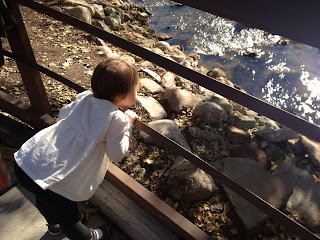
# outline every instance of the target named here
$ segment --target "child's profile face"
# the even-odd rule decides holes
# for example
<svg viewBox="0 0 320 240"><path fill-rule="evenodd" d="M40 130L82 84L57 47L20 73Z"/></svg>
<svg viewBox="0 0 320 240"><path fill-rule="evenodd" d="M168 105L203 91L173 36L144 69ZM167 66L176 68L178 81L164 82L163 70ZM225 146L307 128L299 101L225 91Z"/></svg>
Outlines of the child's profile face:
<svg viewBox="0 0 320 240"><path fill-rule="evenodd" d="M129 108L136 102L137 98L137 93L139 89L140 81L140 79L138 79L137 82L133 88L128 92L124 98L117 98L112 102L119 108Z"/></svg>

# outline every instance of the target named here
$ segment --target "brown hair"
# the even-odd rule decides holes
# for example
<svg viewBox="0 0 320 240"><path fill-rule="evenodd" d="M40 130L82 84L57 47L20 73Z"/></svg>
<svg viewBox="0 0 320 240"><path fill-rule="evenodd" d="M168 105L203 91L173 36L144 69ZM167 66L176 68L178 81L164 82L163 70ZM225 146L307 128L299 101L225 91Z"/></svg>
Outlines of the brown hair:
<svg viewBox="0 0 320 240"><path fill-rule="evenodd" d="M116 58L108 58L97 65L94 71L91 81L91 87L95 97L101 99L109 100L110 101L114 101L116 97L124 98L129 91L134 87L137 82L139 78L138 72L136 68L132 65L123 60Z"/></svg>

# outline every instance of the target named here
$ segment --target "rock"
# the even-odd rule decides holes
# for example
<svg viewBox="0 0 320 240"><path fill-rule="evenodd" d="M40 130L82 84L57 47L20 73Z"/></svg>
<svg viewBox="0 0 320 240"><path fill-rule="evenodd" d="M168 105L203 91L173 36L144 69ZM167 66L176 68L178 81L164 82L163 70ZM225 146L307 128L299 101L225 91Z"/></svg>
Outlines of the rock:
<svg viewBox="0 0 320 240"><path fill-rule="evenodd" d="M172 35L164 33L158 33L158 35L157 33L155 37L160 41L163 41L168 40L172 38Z"/></svg>
<svg viewBox="0 0 320 240"><path fill-rule="evenodd" d="M286 154L277 146L273 144L268 144L264 149L265 154L266 152L267 158L267 159L272 161L275 162L281 161L285 159Z"/></svg>
<svg viewBox="0 0 320 240"><path fill-rule="evenodd" d="M278 142L287 141L290 139L294 139L299 137L297 133L294 131L290 129L282 128L284 129L273 129L269 128L267 129L259 130L253 134L258 138L269 143L271 142L274 143Z"/></svg>
<svg viewBox="0 0 320 240"><path fill-rule="evenodd" d="M209 101L214 102L218 104L229 114L231 114L233 110L233 105L229 103L229 101L225 98L222 96L218 94L213 94L208 92L204 94L204 101Z"/></svg>
<svg viewBox="0 0 320 240"><path fill-rule="evenodd" d="M148 127L149 126L165 136L176 142L182 146L183 147L190 151L191 149L184 137L180 131L177 125L173 120L164 119L162 120L158 120L148 123ZM158 145L162 143L160 143L154 140L147 134L141 131L140 135L143 141Z"/></svg>
<svg viewBox="0 0 320 240"><path fill-rule="evenodd" d="M267 157L264 151L256 147L247 145L232 145L228 148L230 152L232 157L247 158L254 159L261 167L266 168L267 166Z"/></svg>
<svg viewBox="0 0 320 240"><path fill-rule="evenodd" d="M151 97L143 96L138 96L137 100L146 110L149 114L150 118L155 119L163 119L167 117L167 114L165 110L162 106L158 101Z"/></svg>
<svg viewBox="0 0 320 240"><path fill-rule="evenodd" d="M302 145L308 154L309 157L312 163L315 167L320 168L320 143L313 141L310 139L302 135L300 135L300 141Z"/></svg>
<svg viewBox="0 0 320 240"><path fill-rule="evenodd" d="M170 51L170 44L164 41L160 41L156 43L155 46L156 47L160 49L164 52L166 53Z"/></svg>
<svg viewBox="0 0 320 240"><path fill-rule="evenodd" d="M105 14L104 9L102 5L94 4L90 5L95 9L95 12L93 16L94 17L98 19L104 19L106 17Z"/></svg>
<svg viewBox="0 0 320 240"><path fill-rule="evenodd" d="M186 89L190 91L194 91L192 90L197 89L197 84L193 83L193 82L186 79L180 76L176 75L175 80L178 86L182 87L180 88Z"/></svg>
<svg viewBox="0 0 320 240"><path fill-rule="evenodd" d="M109 26L105 24L105 22L101 20L99 20L94 24L96 25L100 28L104 30L105 31L110 33L111 31L111 30Z"/></svg>
<svg viewBox="0 0 320 240"><path fill-rule="evenodd" d="M159 55L163 55L165 53L159 48L153 48L152 51L157 54Z"/></svg>
<svg viewBox="0 0 320 240"><path fill-rule="evenodd" d="M238 183L263 199L272 205L276 208L280 208L285 202L291 194L290 189L286 187L286 186L281 179L273 175L259 166L254 160L245 158L226 158L215 162L215 166L218 164L224 173ZM268 218L268 215L267 215L250 203L226 187L225 189L228 194L231 201L235 207L236 211L249 230L255 227L260 223Z"/></svg>
<svg viewBox="0 0 320 240"><path fill-rule="evenodd" d="M234 120L234 125L238 128L242 129L243 130L247 130L255 127L256 125L256 121L254 117L245 115L242 115L238 116L232 116L233 122Z"/></svg>
<svg viewBox="0 0 320 240"><path fill-rule="evenodd" d="M86 7L82 6L79 6L75 7L66 7L65 9L70 15L83 21L89 24L93 23L92 22L92 14L90 10Z"/></svg>
<svg viewBox="0 0 320 240"><path fill-rule="evenodd" d="M61 5L63 5L77 7L83 7L87 8L90 12L91 18L95 15L95 11L94 7L93 7L85 1L79 0L63 0L61 1Z"/></svg>
<svg viewBox="0 0 320 240"><path fill-rule="evenodd" d="M168 72L162 76L161 81L161 85L165 88L171 89L172 88L176 88L175 78L175 74L171 73L172 72Z"/></svg>
<svg viewBox="0 0 320 240"><path fill-rule="evenodd" d="M167 89L164 94L164 97L168 103L169 109L174 111L176 112L180 112L189 108L192 108L194 105L194 99L192 93L186 90L178 89L179 88L175 88L173 89Z"/></svg>
<svg viewBox="0 0 320 240"><path fill-rule="evenodd" d="M161 78L158 74L151 70L146 68L141 68L142 72L143 71L155 79L156 81L161 82Z"/></svg>
<svg viewBox="0 0 320 240"><path fill-rule="evenodd" d="M222 145L226 144L225 143L225 140L219 135L209 131L200 129L200 128L191 126L193 127L191 127L188 128L188 132L192 138L194 138L202 140L209 142L217 142Z"/></svg>
<svg viewBox="0 0 320 240"><path fill-rule="evenodd" d="M112 14L116 14L117 11L111 6L106 6L105 8L104 6L104 11L106 16L108 16Z"/></svg>
<svg viewBox="0 0 320 240"><path fill-rule="evenodd" d="M164 89L159 84L152 80L147 78L141 78L140 81L140 85L145 88L148 92L155 93L165 92L164 91Z"/></svg>
<svg viewBox="0 0 320 240"><path fill-rule="evenodd" d="M286 205L286 210L294 214L298 222L317 233L320 233L320 201L319 203L320 195L320 188L319 183L316 183L312 177L307 171L302 169L295 166L296 159L286 159L279 165L273 173L273 175L278 177L283 180L290 189L292 193Z"/></svg>
<svg viewBox="0 0 320 240"><path fill-rule="evenodd" d="M209 76L213 78L223 77L226 78L227 76L225 72L221 69L217 68L213 68L215 69L212 69L207 72L207 76Z"/></svg>
<svg viewBox="0 0 320 240"><path fill-rule="evenodd" d="M241 129L231 126L230 125L227 129L228 136L232 144L237 144L244 145L250 142L251 138L250 134Z"/></svg>
<svg viewBox="0 0 320 240"><path fill-rule="evenodd" d="M148 61L144 61L140 63L140 67L145 68L153 68L154 66L154 64L152 62Z"/></svg>
<svg viewBox="0 0 320 240"><path fill-rule="evenodd" d="M148 48L153 48L155 44L156 41L153 39L145 39L141 44L143 47Z"/></svg>
<svg viewBox="0 0 320 240"><path fill-rule="evenodd" d="M225 110L219 105L215 103L211 102L203 102L196 106L193 113L193 117L197 119L198 118L200 122L203 122L209 124L219 123L226 120L227 118L227 114Z"/></svg>
<svg viewBox="0 0 320 240"><path fill-rule="evenodd" d="M137 25L129 24L128 25L132 30L133 31L137 33L139 33L143 35L144 37L148 38L149 36L149 35L148 31L144 28Z"/></svg>
<svg viewBox="0 0 320 240"><path fill-rule="evenodd" d="M267 128L279 129L279 125L274 121L264 116L257 116L256 119L259 125Z"/></svg>
<svg viewBox="0 0 320 240"><path fill-rule="evenodd" d="M109 25L112 30L116 31L120 30L121 26L121 19L119 15L111 14L108 16L106 16L105 21L106 24Z"/></svg>
<svg viewBox="0 0 320 240"><path fill-rule="evenodd" d="M169 170L166 174L166 180L168 188L174 198L179 200L186 201L201 201L210 198L217 189L217 188L212 177L188 161L184 159L183 160L177 161Z"/></svg>
<svg viewBox="0 0 320 240"><path fill-rule="evenodd" d="M175 61L179 63L181 63L185 61L186 61L186 56L184 55L170 55L171 58Z"/></svg>
<svg viewBox="0 0 320 240"><path fill-rule="evenodd" d="M123 55L119 57L121 59L127 62L132 65L136 64L135 63L135 59L131 56L127 55Z"/></svg>
<svg viewBox="0 0 320 240"><path fill-rule="evenodd" d="M216 79L216 80L225 84L231 87L234 87L234 85L231 81L224 77L218 77L214 79Z"/></svg>

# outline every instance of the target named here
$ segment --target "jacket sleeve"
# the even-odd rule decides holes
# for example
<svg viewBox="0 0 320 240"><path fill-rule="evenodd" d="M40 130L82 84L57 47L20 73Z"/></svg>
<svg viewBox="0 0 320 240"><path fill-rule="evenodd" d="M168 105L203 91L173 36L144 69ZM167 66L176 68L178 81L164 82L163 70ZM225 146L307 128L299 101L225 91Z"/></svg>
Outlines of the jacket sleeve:
<svg viewBox="0 0 320 240"><path fill-rule="evenodd" d="M120 111L117 111L110 123L107 130L106 137L106 152L108 157L110 161L114 162L118 162L122 160L125 156L127 153L129 149L130 139L131 137L133 124L131 123L130 123L129 119L125 114Z"/></svg>

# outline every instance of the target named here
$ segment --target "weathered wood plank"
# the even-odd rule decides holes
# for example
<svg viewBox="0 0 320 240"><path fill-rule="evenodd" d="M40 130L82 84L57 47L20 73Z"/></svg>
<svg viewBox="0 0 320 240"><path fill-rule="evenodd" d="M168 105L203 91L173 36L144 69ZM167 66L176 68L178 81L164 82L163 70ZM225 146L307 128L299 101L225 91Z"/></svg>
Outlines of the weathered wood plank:
<svg viewBox="0 0 320 240"><path fill-rule="evenodd" d="M109 162L108 171L106 175L106 179L129 197L141 207L148 212L161 223L172 232L183 239L188 240L208 240L213 239L201 230L188 220L181 215L152 193L128 175L115 165Z"/></svg>
<svg viewBox="0 0 320 240"><path fill-rule="evenodd" d="M172 240L176 239L170 232L153 217L137 204L109 182L105 179L94 195L90 200L93 204L99 207L100 211L109 218L129 236L134 240Z"/></svg>

